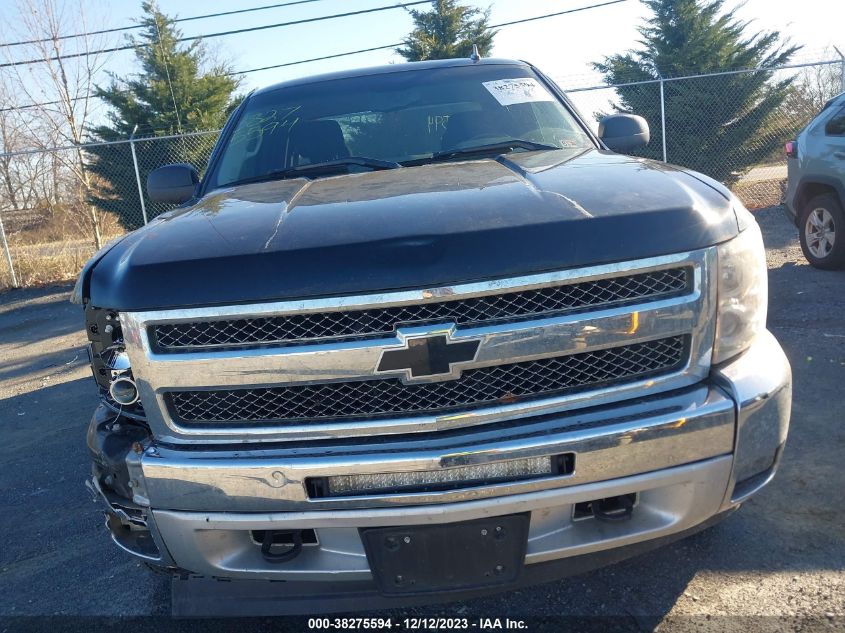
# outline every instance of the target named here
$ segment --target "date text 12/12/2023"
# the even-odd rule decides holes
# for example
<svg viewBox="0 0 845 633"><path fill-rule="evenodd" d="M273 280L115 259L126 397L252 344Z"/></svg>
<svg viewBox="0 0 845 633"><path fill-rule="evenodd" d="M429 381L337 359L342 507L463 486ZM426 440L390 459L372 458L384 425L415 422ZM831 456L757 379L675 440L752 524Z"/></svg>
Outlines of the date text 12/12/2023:
<svg viewBox="0 0 845 633"><path fill-rule="evenodd" d="M459 630L476 630L483 631L506 630L528 630L527 621L520 619L489 617L470 618L436 617L382 618L352 617L347 618L308 618L308 630Z"/></svg>

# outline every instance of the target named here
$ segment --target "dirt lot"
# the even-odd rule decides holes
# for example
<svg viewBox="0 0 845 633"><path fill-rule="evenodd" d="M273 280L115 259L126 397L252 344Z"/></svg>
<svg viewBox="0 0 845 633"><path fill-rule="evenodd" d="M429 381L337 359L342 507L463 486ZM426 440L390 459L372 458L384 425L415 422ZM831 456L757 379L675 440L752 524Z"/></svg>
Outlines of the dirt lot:
<svg viewBox="0 0 845 633"><path fill-rule="evenodd" d="M782 468L772 485L717 527L654 553L582 576L498 597L436 608L430 613L527 616L567 614L620 616L632 627L649 631L663 618L699 625L717 620L737 630L790 629L811 624L825 630L845 627L845 509L843 503L845 428L843 421L845 374L845 274L812 270L802 258L794 232L776 208L756 212L765 234L770 271L770 328L782 342L792 363L795 381L793 421ZM169 613L168 580L152 575L109 543L99 510L81 485L89 469L84 430L96 400L88 369L79 309L67 303L68 286L0 294L0 532L0 615L130 615ZM737 620L715 618L725 614L772 617Z"/></svg>

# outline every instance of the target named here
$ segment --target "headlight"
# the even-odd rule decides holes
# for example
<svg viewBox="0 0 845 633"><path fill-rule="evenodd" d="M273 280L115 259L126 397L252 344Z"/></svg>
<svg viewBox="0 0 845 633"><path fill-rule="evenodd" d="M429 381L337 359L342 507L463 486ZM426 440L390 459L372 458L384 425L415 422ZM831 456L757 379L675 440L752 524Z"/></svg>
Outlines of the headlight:
<svg viewBox="0 0 845 633"><path fill-rule="evenodd" d="M101 309L88 305L85 310L87 334L90 342L89 351L93 374L99 388L101 398L106 405L125 416L138 419L143 418L143 409L139 400L137 387L132 376L129 358L124 347L122 328L119 313L115 310Z"/></svg>
<svg viewBox="0 0 845 633"><path fill-rule="evenodd" d="M737 202L737 213L742 215L746 227L738 237L718 246L717 322L713 358L714 363L723 362L749 348L757 335L765 329L768 297L767 269L762 235L758 225L749 212Z"/></svg>

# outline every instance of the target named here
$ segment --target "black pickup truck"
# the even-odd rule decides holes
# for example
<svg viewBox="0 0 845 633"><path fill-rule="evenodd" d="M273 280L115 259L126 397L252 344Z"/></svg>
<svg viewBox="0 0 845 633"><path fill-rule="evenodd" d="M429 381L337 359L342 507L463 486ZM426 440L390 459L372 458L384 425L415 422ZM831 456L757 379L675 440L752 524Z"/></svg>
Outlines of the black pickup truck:
<svg viewBox="0 0 845 633"><path fill-rule="evenodd" d="M81 273L73 298L84 306L93 372L101 396L87 435L94 466L88 485L104 506L113 542L148 563L174 573L174 610L180 614L324 612L452 600L549 580L630 556L708 526L733 510L772 479L786 439L791 403L791 372L780 346L766 329L767 283L762 235L753 217L729 191L711 179L683 168L615 153L649 142L646 121L630 114L608 116L595 135L556 85L529 63L492 59L467 59L395 65L300 79L253 92L238 107L222 132L202 180L190 165L167 165L149 175L149 197L181 205L94 256Z"/></svg>

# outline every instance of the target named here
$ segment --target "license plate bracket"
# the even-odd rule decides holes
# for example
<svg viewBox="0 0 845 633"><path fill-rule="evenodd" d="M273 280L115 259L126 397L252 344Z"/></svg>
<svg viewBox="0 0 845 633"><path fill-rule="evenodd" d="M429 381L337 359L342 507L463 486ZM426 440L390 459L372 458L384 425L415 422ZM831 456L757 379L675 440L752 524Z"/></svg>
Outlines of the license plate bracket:
<svg viewBox="0 0 845 633"><path fill-rule="evenodd" d="M470 589L507 584L518 578L524 565L530 514L523 513L448 524L378 528L362 528L360 532L373 576L381 592L385 594L411 594Z"/></svg>

